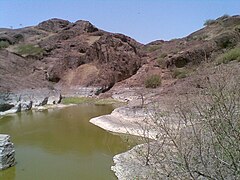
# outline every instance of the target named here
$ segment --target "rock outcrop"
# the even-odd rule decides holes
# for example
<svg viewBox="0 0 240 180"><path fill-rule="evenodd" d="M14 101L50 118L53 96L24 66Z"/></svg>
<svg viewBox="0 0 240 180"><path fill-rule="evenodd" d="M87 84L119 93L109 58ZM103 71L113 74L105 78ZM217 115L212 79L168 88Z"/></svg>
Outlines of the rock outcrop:
<svg viewBox="0 0 240 180"><path fill-rule="evenodd" d="M35 90L27 89L17 93L0 93L0 105L1 103L0 110L0 115L2 115L14 113L22 111L26 111L31 109L33 108L37 108L41 106L48 105L57 104L61 102L62 97L60 93L61 92L46 90L48 89L41 89Z"/></svg>

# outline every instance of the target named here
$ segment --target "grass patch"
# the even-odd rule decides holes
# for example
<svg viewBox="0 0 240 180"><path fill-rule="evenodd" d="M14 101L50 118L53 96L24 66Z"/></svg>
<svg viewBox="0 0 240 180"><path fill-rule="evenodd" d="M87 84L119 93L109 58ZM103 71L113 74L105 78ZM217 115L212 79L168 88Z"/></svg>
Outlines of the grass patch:
<svg viewBox="0 0 240 180"><path fill-rule="evenodd" d="M182 79L182 78L186 78L188 75L188 71L184 68L177 68L173 70L173 75L172 73L173 77L173 78Z"/></svg>
<svg viewBox="0 0 240 180"><path fill-rule="evenodd" d="M62 99L62 104L77 104L88 103L92 103L96 100L94 98L86 97L66 97Z"/></svg>
<svg viewBox="0 0 240 180"><path fill-rule="evenodd" d="M145 81L145 87L148 88L156 88L161 85L161 76L157 75L152 75L148 77L147 77Z"/></svg>
<svg viewBox="0 0 240 180"><path fill-rule="evenodd" d="M41 48L35 45L31 44L26 44L22 45L19 45L17 48L17 53L24 56L25 54L25 56L30 55L40 55L42 54L44 50Z"/></svg>
<svg viewBox="0 0 240 180"><path fill-rule="evenodd" d="M114 104L123 103L121 102L111 98L107 98L105 99L95 99L97 100L93 103L96 105L107 105Z"/></svg>
<svg viewBox="0 0 240 180"><path fill-rule="evenodd" d="M224 63L225 64L229 63L230 61L237 60L239 63L240 61L240 47L234 47L236 48L232 49L221 55L217 58L217 65Z"/></svg>
<svg viewBox="0 0 240 180"><path fill-rule="evenodd" d="M2 49L6 48L10 45L8 41L0 41L0 49Z"/></svg>
<svg viewBox="0 0 240 180"><path fill-rule="evenodd" d="M104 105L117 104L121 103L121 102L111 98L102 99L98 99L89 97L66 97L62 99L62 104L78 104L89 103L97 105Z"/></svg>

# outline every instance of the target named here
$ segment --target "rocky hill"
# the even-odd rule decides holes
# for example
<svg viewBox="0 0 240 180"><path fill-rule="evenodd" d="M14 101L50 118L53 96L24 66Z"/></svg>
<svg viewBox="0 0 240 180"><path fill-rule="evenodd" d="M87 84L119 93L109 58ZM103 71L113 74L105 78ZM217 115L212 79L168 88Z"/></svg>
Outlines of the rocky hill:
<svg viewBox="0 0 240 180"><path fill-rule="evenodd" d="M145 85L146 79L153 75L159 76L161 80L161 86L156 86L160 93L166 93L171 92L177 86L179 90L185 87L192 88L201 88L201 74L195 72L202 66L208 64L204 69L210 69L222 63L226 63L221 56L235 48L237 52L240 40L240 16L222 16L220 18L206 22L206 26L202 29L193 33L186 37L179 39L175 39L168 41L158 40L145 45L139 43L133 39L122 34L110 33L97 28L89 22L80 20L73 23L65 20L57 19L51 19L40 23L36 26L17 29L0 29L0 92L17 92L26 89L32 89L47 88L53 90L60 90L63 92L85 94L80 92L83 88L87 89L85 95L93 94L98 95L111 89L110 94L124 88L139 87L145 89ZM238 67L240 63L236 63L233 67Z"/></svg>
<svg viewBox="0 0 240 180"><path fill-rule="evenodd" d="M0 29L0 42L1 46L0 55L1 59L0 66L1 71L0 76L0 92L18 90L28 88L32 89L45 87L54 88L58 87L60 89L72 87L92 86L99 87L100 93L110 89L115 83L130 77L135 74L142 64L141 44L130 38L124 35L106 32L97 28L87 21L78 21L74 23L59 19L51 19L40 23L36 26L19 29Z"/></svg>
<svg viewBox="0 0 240 180"><path fill-rule="evenodd" d="M162 80L161 86L154 92L158 94L164 95L167 93L177 93L184 94L188 90L196 90L204 87L204 79L214 73L214 69L220 66L224 66L226 68L239 70L240 48L240 16L229 16L225 15L215 20L209 20L205 22L205 27L183 38L177 39L173 39L169 41L157 40L141 47L142 52L145 56L142 57L144 62L145 62L135 75L117 84L116 87L131 87L138 86L143 87L147 78L154 74L160 76Z"/></svg>

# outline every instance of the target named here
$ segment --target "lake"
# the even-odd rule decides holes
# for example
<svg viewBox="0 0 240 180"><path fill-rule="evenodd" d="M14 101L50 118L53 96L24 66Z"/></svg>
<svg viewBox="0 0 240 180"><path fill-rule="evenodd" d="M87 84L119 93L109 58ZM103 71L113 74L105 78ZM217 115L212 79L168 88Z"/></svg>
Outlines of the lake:
<svg viewBox="0 0 240 180"><path fill-rule="evenodd" d="M0 171L0 179L7 180L107 180L116 179L115 174L109 169L113 163L112 159L114 155L128 150L128 145L118 135L114 135L96 126L89 123L90 118L110 113L114 108L110 105L103 105L99 106L90 104L84 104L82 105L72 106L60 109L50 109L41 111L29 111L6 116L0 119L0 133L5 134L9 134L15 146L17 165L6 170Z"/></svg>

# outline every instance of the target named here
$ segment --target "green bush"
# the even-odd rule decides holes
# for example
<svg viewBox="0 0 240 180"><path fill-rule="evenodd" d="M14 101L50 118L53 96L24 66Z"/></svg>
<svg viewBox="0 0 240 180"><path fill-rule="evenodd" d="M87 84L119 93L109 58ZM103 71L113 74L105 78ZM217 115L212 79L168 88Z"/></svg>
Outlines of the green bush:
<svg viewBox="0 0 240 180"><path fill-rule="evenodd" d="M31 44L26 44L22 45L19 45L17 49L17 53L23 55L41 55L43 53L43 49L35 45Z"/></svg>
<svg viewBox="0 0 240 180"><path fill-rule="evenodd" d="M10 45L8 41L0 41L0 49L6 48Z"/></svg>
<svg viewBox="0 0 240 180"><path fill-rule="evenodd" d="M235 60L240 61L240 47L234 47L236 48L232 49L221 55L217 58L217 63L218 65L223 63L226 64L230 62L231 61Z"/></svg>
<svg viewBox="0 0 240 180"><path fill-rule="evenodd" d="M204 26L208 26L214 24L216 21L217 20L209 19L204 22Z"/></svg>
<svg viewBox="0 0 240 180"><path fill-rule="evenodd" d="M182 68L176 68L178 69L174 69L173 72L173 77L176 78L180 79L183 78L187 77L188 73L186 69Z"/></svg>
<svg viewBox="0 0 240 180"><path fill-rule="evenodd" d="M158 75L152 75L148 77L147 77L145 81L145 87L148 88L156 88L161 85L161 77Z"/></svg>

